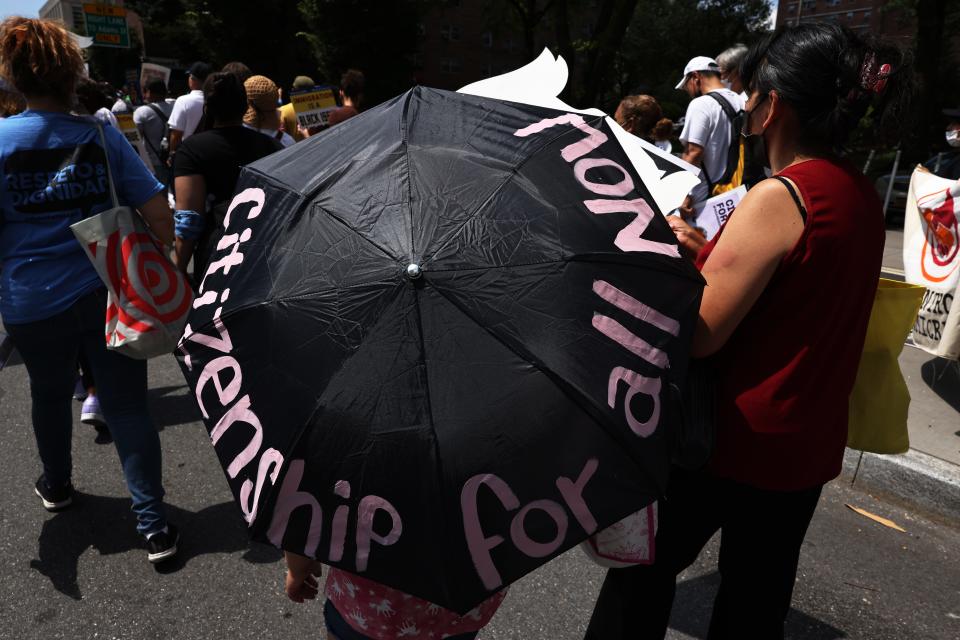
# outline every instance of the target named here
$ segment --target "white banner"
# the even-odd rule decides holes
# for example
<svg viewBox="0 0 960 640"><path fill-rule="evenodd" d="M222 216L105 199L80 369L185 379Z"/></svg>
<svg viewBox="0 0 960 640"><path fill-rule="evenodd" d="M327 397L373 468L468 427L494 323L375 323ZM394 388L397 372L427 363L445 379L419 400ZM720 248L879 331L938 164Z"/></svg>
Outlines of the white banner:
<svg viewBox="0 0 960 640"><path fill-rule="evenodd" d="M164 66L151 63L141 63L140 82L142 92L150 82L158 79L163 81L169 90L169 82L171 73L171 69Z"/></svg>
<svg viewBox="0 0 960 640"><path fill-rule="evenodd" d="M918 346L935 355L951 359L960 358L960 306L954 305L960 280L960 182L937 177L919 166L912 175L906 204L903 251L904 269L907 282L926 287L926 291L913 332L913 340Z"/></svg>

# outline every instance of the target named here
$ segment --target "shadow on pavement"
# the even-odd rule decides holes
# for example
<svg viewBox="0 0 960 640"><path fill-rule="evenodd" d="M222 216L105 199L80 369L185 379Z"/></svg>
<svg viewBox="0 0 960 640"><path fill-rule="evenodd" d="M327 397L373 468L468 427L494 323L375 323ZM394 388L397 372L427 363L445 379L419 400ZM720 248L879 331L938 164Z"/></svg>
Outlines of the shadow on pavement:
<svg viewBox="0 0 960 640"><path fill-rule="evenodd" d="M91 548L104 555L137 551L130 556L130 562L147 562L145 547L136 531L136 519L130 508L130 499L92 495L78 492L75 496L75 504L69 509L51 516L44 522L38 541L38 557L30 561L31 568L48 577L58 591L74 599L80 600L82 595L78 582L78 565L80 556ZM246 528L234 502L226 502L192 512L167 504L168 519L179 527L181 534L178 554L172 560L155 565L158 573L173 573L185 567L190 560L203 554L245 551L244 560L254 563L276 562L282 554L274 548L249 542Z"/></svg>
<svg viewBox="0 0 960 640"><path fill-rule="evenodd" d="M719 573L715 572L678 583L669 628L699 639L706 639L715 595L720 582ZM848 637L845 632L795 609L791 608L787 616L783 638L801 640L834 640Z"/></svg>
<svg viewBox="0 0 960 640"><path fill-rule="evenodd" d="M934 358L921 365L921 377L931 390L935 393L956 411L960 412L960 363L940 358Z"/></svg>
<svg viewBox="0 0 960 640"><path fill-rule="evenodd" d="M184 392L188 389L184 384L174 386L166 386L148 389L148 404L150 413L157 430L161 431L166 427L202 421L202 417L194 399L189 393Z"/></svg>

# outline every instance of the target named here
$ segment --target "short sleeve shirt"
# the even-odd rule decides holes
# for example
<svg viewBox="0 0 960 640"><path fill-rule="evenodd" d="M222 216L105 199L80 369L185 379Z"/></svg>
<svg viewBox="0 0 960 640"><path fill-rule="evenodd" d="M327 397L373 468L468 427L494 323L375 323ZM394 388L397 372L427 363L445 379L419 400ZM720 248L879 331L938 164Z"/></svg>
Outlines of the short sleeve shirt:
<svg viewBox="0 0 960 640"><path fill-rule="evenodd" d="M166 120L160 117L152 106L144 105L134 110L133 119L144 139L148 155L155 166L162 164L157 156L164 136L167 124L172 112L173 104L172 100L151 103L166 116Z"/></svg>
<svg viewBox="0 0 960 640"><path fill-rule="evenodd" d="M174 177L194 175L202 175L205 180L208 199L213 207L232 198L241 167L281 149L281 144L273 138L242 126L216 128L199 134L183 144L176 154L174 162Z"/></svg>
<svg viewBox="0 0 960 640"><path fill-rule="evenodd" d="M212 129L193 136L180 147L174 158L174 178L195 175L203 176L206 188L208 209L212 211L216 207L225 203L233 196L241 167L281 149L281 144L272 138L242 126L233 126ZM202 274L205 270L208 244L215 227L214 215L207 215L204 229L197 241L194 257L195 273Z"/></svg>
<svg viewBox="0 0 960 640"><path fill-rule="evenodd" d="M6 323L17 324L41 320L65 311L79 298L102 285L98 275L70 229L70 225L112 207L104 150L95 121L88 117L30 110L0 121L0 267L0 314ZM163 189L119 130L109 126L103 128L114 184L120 205L139 207Z"/></svg>
<svg viewBox="0 0 960 640"><path fill-rule="evenodd" d="M704 94L690 102L687 109L684 127L679 138L682 143L692 143L703 147L702 166L711 179L715 180L722 176L726 169L729 148L731 141L731 123L715 99ZM743 110L745 101L739 95L726 88L715 90L736 110ZM693 202L705 201L709 194L706 176L701 173L701 181L692 191Z"/></svg>
<svg viewBox="0 0 960 640"><path fill-rule="evenodd" d="M194 90L187 94L179 97L175 101L169 120L169 125L171 129L183 132L184 141L195 132L203 115L204 96L202 90Z"/></svg>

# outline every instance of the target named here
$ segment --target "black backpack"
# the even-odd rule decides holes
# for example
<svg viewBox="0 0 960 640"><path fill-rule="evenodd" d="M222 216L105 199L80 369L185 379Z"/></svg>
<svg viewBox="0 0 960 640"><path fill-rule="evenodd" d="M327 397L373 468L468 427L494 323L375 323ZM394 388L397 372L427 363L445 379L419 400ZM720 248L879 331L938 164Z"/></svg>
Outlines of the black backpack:
<svg viewBox="0 0 960 640"><path fill-rule="evenodd" d="M168 122L168 116L154 103L150 103L144 106L149 107L161 120L164 124L164 133L160 143L160 149L155 148L146 135L142 135L143 139L162 163L166 164L169 158L169 146L170 128Z"/></svg>
<svg viewBox="0 0 960 640"><path fill-rule="evenodd" d="M708 174L705 166L701 167L708 184L710 196L717 195L734 189L744 184L748 189L764 178L763 167L765 160L752 153L753 148L748 148L741 135L746 119L746 112L741 109L736 109L723 97L714 91L706 94L715 100L721 107L730 124L731 130L731 137L728 149L726 167L723 174L715 178Z"/></svg>

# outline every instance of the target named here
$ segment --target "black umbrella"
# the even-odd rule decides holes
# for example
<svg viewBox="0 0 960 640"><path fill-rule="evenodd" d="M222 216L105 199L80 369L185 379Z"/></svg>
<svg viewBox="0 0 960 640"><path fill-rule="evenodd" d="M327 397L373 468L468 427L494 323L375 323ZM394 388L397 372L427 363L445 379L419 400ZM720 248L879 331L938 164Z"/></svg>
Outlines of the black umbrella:
<svg viewBox="0 0 960 640"><path fill-rule="evenodd" d="M678 254L676 240L603 119L418 87L315 138L252 164L244 170L186 329L179 356L233 490L254 536L461 612L594 533L651 503L664 488L669 464L670 383L682 375L703 284L694 268Z"/></svg>

